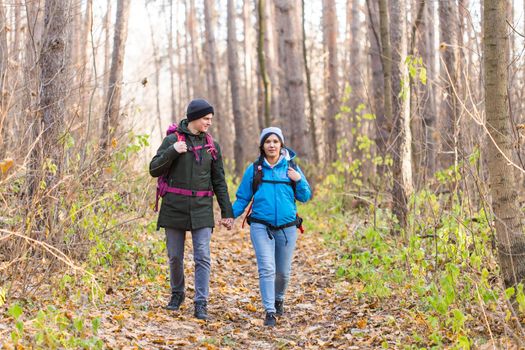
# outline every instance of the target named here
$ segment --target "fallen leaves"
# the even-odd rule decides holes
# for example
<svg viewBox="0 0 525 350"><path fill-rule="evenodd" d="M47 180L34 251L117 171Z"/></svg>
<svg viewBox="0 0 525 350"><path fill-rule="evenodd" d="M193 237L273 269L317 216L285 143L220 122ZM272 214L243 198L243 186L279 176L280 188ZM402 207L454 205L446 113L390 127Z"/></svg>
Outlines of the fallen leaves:
<svg viewBox="0 0 525 350"><path fill-rule="evenodd" d="M2 174L6 174L12 167L14 164L14 160L11 158L7 158L1 161L0 162L0 170Z"/></svg>
<svg viewBox="0 0 525 350"><path fill-rule="evenodd" d="M69 310L63 314L69 319L77 318L79 309L88 309L91 316L99 318L101 323L98 334L107 348L122 349L347 349L401 348L405 345L413 343L412 334L429 334L431 330L425 315L411 305L410 289L401 288L404 292L389 299L365 298L361 293L365 286L359 281L335 280L336 254L328 251L314 233L301 235L293 263L291 279L285 301L285 316L278 318L278 326L271 329L263 326L264 312L259 291L256 261L248 233L244 231L230 232L217 229L212 240L212 274L210 283L209 322L197 320L193 317L193 259L191 247L186 247L187 256L185 261L186 279L186 300L179 311L168 311L162 308L168 300L169 288L167 265L161 266L162 272L148 278L128 272L125 267L116 266L113 278L111 278L112 292L105 295L101 304L94 306L86 301L71 302L63 306ZM6 335L11 331L3 326L0 312L0 335ZM144 241L163 239L158 237L146 237Z"/></svg>

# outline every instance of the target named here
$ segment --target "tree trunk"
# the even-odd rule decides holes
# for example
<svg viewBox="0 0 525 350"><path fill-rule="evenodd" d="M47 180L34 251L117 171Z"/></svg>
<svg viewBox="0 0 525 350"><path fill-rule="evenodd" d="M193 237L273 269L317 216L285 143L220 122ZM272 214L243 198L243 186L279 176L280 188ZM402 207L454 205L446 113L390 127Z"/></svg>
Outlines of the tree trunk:
<svg viewBox="0 0 525 350"><path fill-rule="evenodd" d="M326 141L327 149L326 160L328 165L337 160L338 128L336 117L339 111L339 105L338 94L339 90L338 77L337 47L338 25L336 11L335 0L323 0L323 41L325 54L324 67L324 83L327 96L325 116L326 124L324 128L326 133Z"/></svg>
<svg viewBox="0 0 525 350"><path fill-rule="evenodd" d="M415 179L414 181L416 188L421 188L422 184L426 183L427 174L424 166L425 160L425 150L424 123L422 120L424 117L423 108L425 99L423 97L426 91L426 85L421 82L418 76L410 77L410 93L411 91L410 106L411 126L414 142L412 146L414 151L413 156L413 169L415 173ZM425 17L427 4L423 1L411 7L415 18L412 24L409 49L408 54L415 59L421 59L424 51L425 37Z"/></svg>
<svg viewBox="0 0 525 350"><path fill-rule="evenodd" d="M9 95L7 87L8 85L8 69L9 71L8 63L9 55L7 35L7 27L8 29L6 14L4 11L4 6L0 4L0 160L2 160L5 154L7 143L6 131L4 129L4 125L7 118L8 111L7 106L7 102L9 99Z"/></svg>
<svg viewBox="0 0 525 350"><path fill-rule="evenodd" d="M38 91L40 72L38 63L37 53L41 51L41 41L44 34L44 21L41 15L41 5L39 1L36 2L26 2L25 7L28 34L25 39L25 48L23 77L24 81L23 86L23 94L21 106L24 115L19 130L20 133L24 125L28 125L31 130L31 136L26 140L22 140L19 145L25 149L29 149L34 140L39 140L38 146L35 144L28 161L27 186L28 200L32 199L38 187L38 182L41 175L42 157L42 149L43 147L41 142L42 124L41 116L36 113L39 108Z"/></svg>
<svg viewBox="0 0 525 350"><path fill-rule="evenodd" d="M258 0L258 44L257 49L258 55L259 69L263 87L263 101L262 106L264 119L261 127L267 127L271 125L270 117L271 109L270 111L271 101L271 82L266 67L265 45L267 29L267 18L265 15L265 0Z"/></svg>
<svg viewBox="0 0 525 350"><path fill-rule="evenodd" d="M159 56L159 50L155 39L155 35L154 22L151 17L147 3L145 9L147 13L147 17L150 24L150 38L153 50L152 56L153 56L155 71L155 84L156 94L155 98L156 114L157 124L159 131L160 136L160 140L162 140L164 136L164 129L162 126L162 120L160 102L160 82L161 60ZM170 74L172 75L171 67L173 58L169 48L171 42L170 34L169 34L168 39L170 42L168 45L168 60L170 60ZM170 14L170 28L168 28L168 33L170 33L171 28L171 20L172 16ZM171 90L172 102L174 93L173 88L171 84ZM170 80L173 84L173 77L171 75ZM170 11L171 9L171 2L170 0Z"/></svg>
<svg viewBox="0 0 525 350"><path fill-rule="evenodd" d="M309 104L309 130L310 138L312 146L312 160L316 163L320 163L320 158L318 145L319 143L316 134L317 130L317 126L315 114L315 103L313 98L312 89L311 74L308 62L308 57L306 43L305 16L304 10L305 2L306 1L302 0L302 46L303 56L307 86L307 92Z"/></svg>
<svg viewBox="0 0 525 350"><path fill-rule="evenodd" d="M112 61L110 74L109 87L107 94L101 141L101 148L106 151L107 150L112 138L117 132L119 124L120 101L121 95L121 88L123 76L123 69L125 49L125 45L127 37L127 27L129 15L130 4L130 0L118 0L117 5L114 39Z"/></svg>
<svg viewBox="0 0 525 350"><path fill-rule="evenodd" d="M279 59L285 62L282 68L286 73L285 81L281 84L286 92L287 100L287 108L280 112L284 119L288 121L285 125L290 125L290 130L284 130L288 145L296 149L298 155L305 159L311 159L310 144L307 133L305 115L304 83L301 60L301 39L299 26L300 14L298 6L294 6L294 2L290 2L283 0L276 0L275 2L279 32L280 37L283 42L282 57Z"/></svg>
<svg viewBox="0 0 525 350"><path fill-rule="evenodd" d="M220 94L221 89L219 85L217 64L219 64L213 25L214 22L211 15L214 6L212 0L205 0L204 11L206 38L206 59L208 63L209 71L211 104L214 105L215 114L214 119L218 129L219 138L223 152L224 157L228 159L233 159L233 144L232 125L228 122L227 113L222 113L222 102Z"/></svg>
<svg viewBox="0 0 525 350"><path fill-rule="evenodd" d="M244 38L243 42L244 56L244 74L243 78L244 82L244 99L243 97L244 112L249 116L251 125L248 130L255 135L257 135L260 127L256 116L256 104L253 102L255 98L255 84L254 77L256 77L256 72L255 72L253 59L255 55L253 48L255 43L256 35L255 29L252 22L251 9L250 5L251 1L247 0L243 0L243 26Z"/></svg>
<svg viewBox="0 0 525 350"><path fill-rule="evenodd" d="M442 54L442 65L441 80L445 85L445 97L443 101L443 105L441 123L441 149L439 162L441 168L447 168L453 165L457 164L457 128L456 126L459 114L459 104L457 98L459 92L457 78L457 52L458 22L457 6L453 1L439 1L439 8L440 32L440 50Z"/></svg>
<svg viewBox="0 0 525 350"><path fill-rule="evenodd" d="M170 82L170 99L171 115L171 119L175 120L177 112L176 104L175 91L176 91L175 86L175 68L173 60L174 60L173 41L173 0L170 0L169 5L170 16L169 17L168 44L168 58L169 62Z"/></svg>
<svg viewBox="0 0 525 350"><path fill-rule="evenodd" d="M502 275L506 288L525 282L525 237L522 226L522 214L518 205L514 174L509 165L512 155L512 148L510 122L507 102L508 94L508 71L508 42L506 18L506 0L484 0L484 10L483 23L485 36L483 41L484 51L485 83L485 107L487 122L487 154L490 189L492 200L492 207L495 218L495 224L499 261Z"/></svg>
<svg viewBox="0 0 525 350"><path fill-rule="evenodd" d="M113 0L108 0L107 3L106 13L104 17L104 33L105 37L104 42L104 87L103 91L105 95L109 90L110 72L110 68L111 60L110 62L111 52L110 54L111 48L111 15L112 9L111 5Z"/></svg>
<svg viewBox="0 0 525 350"><path fill-rule="evenodd" d="M412 170L411 139L410 118L408 114L410 99L410 89L408 71L405 61L407 56L406 4L404 0L391 0L391 7L392 10L391 17L397 19L391 22L391 43L393 48L392 53L392 109L394 120L394 124L393 135L395 138L392 150L393 168L393 186L392 190L393 202L393 211L397 218L401 229L405 229L407 224L407 200L412 190Z"/></svg>
<svg viewBox="0 0 525 350"><path fill-rule="evenodd" d="M385 122L379 125L379 138L385 142L385 145L388 145L388 141L390 137L393 116L392 105L392 55L390 39L389 18L387 0L379 0L379 8L381 47L383 74L384 95L383 93Z"/></svg>
<svg viewBox="0 0 525 350"><path fill-rule="evenodd" d="M258 100L256 84L257 84L258 74L256 68L256 53L254 50L257 40L257 35L252 18L252 11L257 9L252 1L248 0L243 0L243 26L244 38L243 42L244 56L244 82L243 97L241 101L241 105L242 111L246 117L246 123L244 124L245 136L248 140L259 135L261 127L258 116L258 103L254 102ZM245 160L246 162L246 155L250 155L254 156L258 154L258 143L249 142L244 146Z"/></svg>
<svg viewBox="0 0 525 350"><path fill-rule="evenodd" d="M191 62L188 62L192 76L192 81L193 97L203 97L205 93L204 83L200 71L200 57L198 47L199 37L197 33L198 24L197 22L195 4L194 0L189 0L189 10L187 13L188 32L190 36L191 58ZM210 0L205 0L204 7L206 34L206 40L210 45L210 39L211 21L209 13L213 4ZM211 43L214 48L208 47L213 57L207 57L208 60L212 59L216 59L215 40L212 33L211 32L212 38Z"/></svg>
<svg viewBox="0 0 525 350"><path fill-rule="evenodd" d="M384 127L387 123L384 106L383 98L383 94L385 90L383 78L383 67L381 63L381 48L379 18L379 7L376 1L366 0L368 23L367 29L368 33L368 40L370 44L369 54L370 58L370 66L372 73L372 99L370 102L370 108L376 117L374 138L377 149L375 153L385 159L386 155L386 148L388 135L384 133ZM381 164L377 164L377 174L382 175L385 171L385 166Z"/></svg>
<svg viewBox="0 0 525 350"><path fill-rule="evenodd" d="M240 97L240 79L237 49L236 26L236 20L235 5L233 0L227 0L227 43L228 65L228 75L230 82L231 95L233 118L236 131L234 146L235 172L237 176L241 176L244 169L245 161L244 146L246 142L245 131L245 116L241 108Z"/></svg>
<svg viewBox="0 0 525 350"><path fill-rule="evenodd" d="M387 121L384 109L383 93L386 92L384 85L383 74L383 67L381 61L381 44L379 34L379 9L376 1L366 0L368 12L368 24L367 28L370 45L369 53L372 76L372 99L370 108L376 116L375 131L375 143L377 147L377 151L378 155L385 159L387 154L387 146L388 133L386 129ZM384 174L386 169L384 165L378 163L377 171L380 175Z"/></svg>
<svg viewBox="0 0 525 350"><path fill-rule="evenodd" d="M45 4L44 31L42 37L42 50L38 61L40 69L40 98L38 115L41 133L39 141L30 154L37 171L29 182L33 186L29 188L31 197L36 197L38 189L45 188L46 194L40 203L45 210L42 210L42 215L39 219L41 226L39 230L51 233L57 212L55 207L59 189L55 186L60 178L63 154L63 139L64 123L66 118L68 90L72 82L69 72L70 62L68 43L71 18L71 2L62 0L46 0Z"/></svg>
<svg viewBox="0 0 525 350"><path fill-rule="evenodd" d="M278 65L278 49L279 41L277 38L276 19L274 1L272 0L264 0L265 31L264 40L264 49L266 70L269 77L270 99L271 110L270 115L270 124L274 123L280 119L281 111L280 109L281 87L282 82L279 81L279 72L281 68Z"/></svg>
<svg viewBox="0 0 525 350"><path fill-rule="evenodd" d="M426 9L424 17L424 24L423 33L425 39L421 44L421 52L423 61L427 68L427 83L422 98L425 103L423 111L422 124L424 136L424 165L427 172L431 177L435 170L436 154L435 139L434 135L437 117L436 96L434 87L434 83L436 78L436 70L435 66L436 54L434 25L435 3L432 1L426 1Z"/></svg>
<svg viewBox="0 0 525 350"><path fill-rule="evenodd" d="M186 18L186 30L184 31L185 47L185 60L184 62L186 87L187 99L185 100L190 100L192 95L194 97L194 92L192 89L194 85L193 80L197 78L193 75L192 68L191 57L190 59L191 54L190 49L191 51L190 36L189 31L187 28L189 28L189 17L187 14ZM188 14L188 0L184 0L185 9Z"/></svg>
<svg viewBox="0 0 525 350"><path fill-rule="evenodd" d="M364 67L362 56L363 39L361 36L361 28L363 25L361 19L360 0L353 0L347 3L347 11L350 24L349 50L350 52L348 72L348 79L351 90L348 102L351 110L351 115L350 122L346 122L338 127L341 131L339 137L340 140L344 134L351 145L345 147L348 154L350 154L353 160L363 160L365 155L360 144L360 137L369 135L371 123L365 119L360 119L358 109L360 104L364 102L364 88L363 79L366 71L361 67ZM370 162L361 162L360 169L363 178L370 178L371 172ZM351 174L347 173L347 184L351 183Z"/></svg>

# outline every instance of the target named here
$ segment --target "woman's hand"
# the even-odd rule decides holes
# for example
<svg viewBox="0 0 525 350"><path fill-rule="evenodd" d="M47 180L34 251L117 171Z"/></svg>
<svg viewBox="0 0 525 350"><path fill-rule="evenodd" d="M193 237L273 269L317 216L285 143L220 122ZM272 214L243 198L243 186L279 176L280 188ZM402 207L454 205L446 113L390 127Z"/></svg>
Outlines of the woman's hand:
<svg viewBox="0 0 525 350"><path fill-rule="evenodd" d="M288 176L292 181L297 182L300 180L301 180L301 174L291 167L289 167L288 170Z"/></svg>

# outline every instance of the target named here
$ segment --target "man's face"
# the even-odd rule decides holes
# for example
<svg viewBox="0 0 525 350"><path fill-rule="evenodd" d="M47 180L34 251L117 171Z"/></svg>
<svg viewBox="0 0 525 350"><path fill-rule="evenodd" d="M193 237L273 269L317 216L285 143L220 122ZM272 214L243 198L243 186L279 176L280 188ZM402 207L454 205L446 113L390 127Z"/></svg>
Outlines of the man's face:
<svg viewBox="0 0 525 350"><path fill-rule="evenodd" d="M203 117L198 119L191 122L195 130L200 131L198 132L206 133L211 125L212 125L213 114L209 112L209 114Z"/></svg>

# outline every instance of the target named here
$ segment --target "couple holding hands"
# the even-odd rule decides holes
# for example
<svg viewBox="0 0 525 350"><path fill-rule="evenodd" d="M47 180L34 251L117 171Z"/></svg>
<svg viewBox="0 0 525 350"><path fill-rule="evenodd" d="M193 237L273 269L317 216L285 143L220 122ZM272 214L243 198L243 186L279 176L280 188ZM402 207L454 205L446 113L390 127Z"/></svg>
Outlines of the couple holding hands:
<svg viewBox="0 0 525 350"><path fill-rule="evenodd" d="M266 312L264 322L265 326L275 326L277 316L282 316L284 309L284 298L290 276L291 264L300 223L297 214L295 199L305 203L311 196L311 190L303 173L294 163L294 152L284 146L284 135L278 127L270 127L262 130L259 141L260 154L257 160L248 166L236 194L236 200L232 205L229 198L220 148L208 133L214 114L213 108L205 99L194 99L189 103L185 119L170 128L156 154L151 161L149 169L151 176L162 179L162 190L156 192L163 197L156 228L165 228L170 275L171 298L166 308L170 310L178 310L185 298L184 267L184 246L186 231L191 231L195 266L195 277L194 314L196 318L206 320L210 273L210 241L214 225L213 210L213 195L216 195L221 211L221 224L231 231L234 219L241 215L253 199L249 219L251 240L256 254L261 298Z"/></svg>

